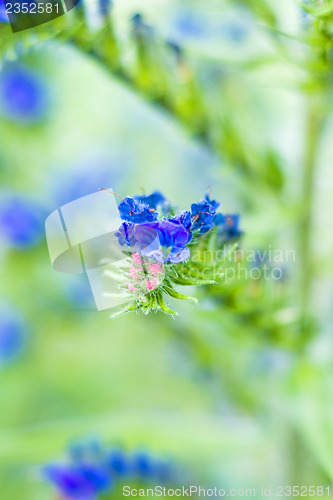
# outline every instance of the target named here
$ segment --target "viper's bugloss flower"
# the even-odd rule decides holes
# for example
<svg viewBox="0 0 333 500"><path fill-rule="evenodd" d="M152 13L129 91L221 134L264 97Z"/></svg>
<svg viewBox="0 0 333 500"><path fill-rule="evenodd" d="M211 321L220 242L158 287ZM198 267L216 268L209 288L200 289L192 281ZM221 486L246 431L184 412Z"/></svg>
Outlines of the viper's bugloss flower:
<svg viewBox="0 0 333 500"><path fill-rule="evenodd" d="M190 211L184 211L179 215L169 219L168 220L179 224L183 226L187 232L188 236L187 241L188 244L190 242L193 236L193 235L191 231L192 223L191 215Z"/></svg>
<svg viewBox="0 0 333 500"><path fill-rule="evenodd" d="M44 232L45 211L41 205L26 197L16 194L5 195L0 202L0 239L4 238L5 242L12 247L24 249L32 246L36 244L42 239Z"/></svg>
<svg viewBox="0 0 333 500"><path fill-rule="evenodd" d="M204 197L204 200L211 205L212 208L216 211L219 207L220 206L220 202L218 202L215 200L211 200L209 195L207 193Z"/></svg>
<svg viewBox="0 0 333 500"><path fill-rule="evenodd" d="M44 118L49 107L49 100L46 86L40 74L22 65L16 63L5 66L0 73L0 113L10 120L24 124L30 124L38 122Z"/></svg>
<svg viewBox="0 0 333 500"><path fill-rule="evenodd" d="M177 263L185 261L190 255L189 249L185 246L188 240L188 233L184 227L181 224L164 219L161 222L138 224L134 226L134 236L142 254L146 256L154 259L159 262L168 262Z"/></svg>
<svg viewBox="0 0 333 500"><path fill-rule="evenodd" d="M244 233L239 229L240 217L238 214L229 214L227 215L217 214L214 219L214 223L219 227L218 232L219 230L219 236L227 240L231 240L239 237Z"/></svg>
<svg viewBox="0 0 333 500"><path fill-rule="evenodd" d="M158 216L158 212L156 212L154 208L150 208L149 204L137 201L133 198L127 197L120 203L118 207L121 219L129 222L136 223L140 223L153 221L157 220Z"/></svg>
<svg viewBox="0 0 333 500"><path fill-rule="evenodd" d="M133 198L137 201L147 205L152 209L157 210L159 206L163 205L167 200L166 199L159 191L154 191L151 195L145 196L147 195L138 195Z"/></svg>
<svg viewBox="0 0 333 500"><path fill-rule="evenodd" d="M214 205L209 202L205 199L197 203L193 203L191 206L191 215L193 223L192 230L194 231L199 230L201 234L209 231L214 225L214 217L216 213L216 208L215 210Z"/></svg>
<svg viewBox="0 0 333 500"><path fill-rule="evenodd" d="M58 490L65 498L81 500L94 500L98 498L99 494L111 488L112 482L111 476L105 466L98 463L80 462L67 465L60 465L55 464L44 467L44 474L47 479L56 486Z"/></svg>
<svg viewBox="0 0 333 500"><path fill-rule="evenodd" d="M26 323L20 313L10 305L6 304L0 304L0 366L6 365L16 359L21 353L24 347L26 337L27 329Z"/></svg>

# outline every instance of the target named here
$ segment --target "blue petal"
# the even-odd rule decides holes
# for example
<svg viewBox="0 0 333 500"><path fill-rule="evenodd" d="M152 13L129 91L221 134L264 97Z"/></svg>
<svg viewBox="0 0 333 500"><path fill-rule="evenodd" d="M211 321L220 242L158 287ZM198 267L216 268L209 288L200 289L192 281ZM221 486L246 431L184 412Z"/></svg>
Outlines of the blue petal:
<svg viewBox="0 0 333 500"><path fill-rule="evenodd" d="M182 247L174 247L168 255L166 261L167 262L169 261L173 263L178 263L183 262L189 258L190 256L190 250L186 247L180 248Z"/></svg>

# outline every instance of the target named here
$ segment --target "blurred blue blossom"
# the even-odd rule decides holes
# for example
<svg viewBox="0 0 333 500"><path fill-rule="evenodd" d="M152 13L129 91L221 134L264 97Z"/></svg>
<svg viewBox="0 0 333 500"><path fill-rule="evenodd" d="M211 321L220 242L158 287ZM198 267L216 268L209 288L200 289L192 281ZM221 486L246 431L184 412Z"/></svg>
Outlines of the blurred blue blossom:
<svg viewBox="0 0 333 500"><path fill-rule="evenodd" d="M21 314L10 305L4 303L0 305L0 366L4 365L12 361L20 355L24 347L27 328L26 324Z"/></svg>
<svg viewBox="0 0 333 500"><path fill-rule="evenodd" d="M189 10L182 10L177 13L172 24L172 28L177 38L201 38L206 36L208 28L203 19L202 15L196 12Z"/></svg>
<svg viewBox="0 0 333 500"><path fill-rule="evenodd" d="M82 462L78 464L62 465L57 464L46 466L44 470L45 477L56 486L60 493L69 499L88 500L95 500L101 492L108 490L111 486L111 479L110 475L103 465L99 464L91 464Z"/></svg>
<svg viewBox="0 0 333 500"><path fill-rule="evenodd" d="M44 235L45 210L39 203L18 193L4 195L0 201L0 237L4 242L13 247L22 249L30 247L38 243Z"/></svg>
<svg viewBox="0 0 333 500"><path fill-rule="evenodd" d="M214 219L214 223L218 226L218 233L221 238L228 241L239 237L244 233L239 229L240 217L238 214L226 214L228 215L217 214Z"/></svg>
<svg viewBox="0 0 333 500"><path fill-rule="evenodd" d="M112 0L99 0L98 4L101 15L106 16L109 14L112 7Z"/></svg>
<svg viewBox="0 0 333 500"><path fill-rule="evenodd" d="M3 22L9 23L9 19L7 14L5 5L4 0L0 0L0 23Z"/></svg>
<svg viewBox="0 0 333 500"><path fill-rule="evenodd" d="M39 122L44 118L49 108L49 101L47 88L40 74L20 64L14 63L9 63L0 72L0 112L7 118L13 121L28 124Z"/></svg>
<svg viewBox="0 0 333 500"><path fill-rule="evenodd" d="M127 478L134 479L143 483L154 480L160 480L162 484L171 481L175 472L171 464L142 451L131 454L119 449L108 449L99 444L87 442L70 448L70 460L66 463L51 464L44 466L42 471L45 478L57 488L58 492L69 500L96 500L101 493L110 491L116 486L119 479Z"/></svg>

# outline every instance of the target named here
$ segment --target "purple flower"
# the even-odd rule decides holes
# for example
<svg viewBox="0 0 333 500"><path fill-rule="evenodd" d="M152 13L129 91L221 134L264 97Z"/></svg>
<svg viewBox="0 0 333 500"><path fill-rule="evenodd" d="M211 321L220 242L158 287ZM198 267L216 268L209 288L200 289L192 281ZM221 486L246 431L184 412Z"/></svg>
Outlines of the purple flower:
<svg viewBox="0 0 333 500"><path fill-rule="evenodd" d="M193 203L191 206L191 215L193 223L192 230L195 231L199 230L200 233L205 233L213 227L214 223L214 218L216 211L214 207L215 201L211 203L205 199L197 203Z"/></svg>
<svg viewBox="0 0 333 500"><path fill-rule="evenodd" d="M40 205L27 198L16 194L12 194L5 197L0 203L0 227L1 233L9 245L18 248L25 248L33 246L41 240L44 234L44 229L45 211Z"/></svg>
<svg viewBox="0 0 333 500"><path fill-rule="evenodd" d="M164 219L158 223L153 223L139 224L135 226L134 233L136 239L141 245L141 251L143 255L149 256L159 261L177 263L185 261L190 255L189 249L185 246L188 240L188 233L185 228L181 224Z"/></svg>
<svg viewBox="0 0 333 500"><path fill-rule="evenodd" d="M183 226L187 232L188 236L187 241L188 244L190 242L193 236L193 235L191 231L192 224L191 213L188 211L184 211L179 215L172 218L168 219L169 221L177 223Z"/></svg>
<svg viewBox="0 0 333 500"><path fill-rule="evenodd" d="M123 223L119 231L115 234L121 246L127 245L133 248L137 252L161 262L168 262L177 263L182 262L188 258L190 254L189 249L185 246L189 237L188 232L183 225L177 222L164 219L159 222L150 222L139 224Z"/></svg>
<svg viewBox="0 0 333 500"><path fill-rule="evenodd" d="M24 346L27 328L22 316L12 307L8 305L2 304L0 308L0 366L8 363L12 361L21 354Z"/></svg>
<svg viewBox="0 0 333 500"><path fill-rule="evenodd" d="M139 223L155 221L158 217L158 212L156 212L154 208L150 208L148 204L137 201L133 198L127 197L120 203L118 208L120 213L120 216L123 220L134 223Z"/></svg>
<svg viewBox="0 0 333 500"><path fill-rule="evenodd" d="M37 122L44 118L48 108L48 102L47 89L39 74L24 66L16 64L10 64L0 72L0 112L7 118L14 121L28 124Z"/></svg>
<svg viewBox="0 0 333 500"><path fill-rule="evenodd" d="M46 478L55 485L62 495L71 499L86 500L94 500L98 498L99 494L109 489L112 484L111 476L103 464L83 462L66 465L55 464L46 466L43 471Z"/></svg>

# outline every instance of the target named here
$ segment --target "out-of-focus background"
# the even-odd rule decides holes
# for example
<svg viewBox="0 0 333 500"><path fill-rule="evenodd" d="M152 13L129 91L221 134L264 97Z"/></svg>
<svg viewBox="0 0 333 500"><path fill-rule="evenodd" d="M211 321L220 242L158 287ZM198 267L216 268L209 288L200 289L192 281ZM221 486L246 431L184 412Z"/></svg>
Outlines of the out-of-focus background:
<svg viewBox="0 0 333 500"><path fill-rule="evenodd" d="M39 472L42 465L62 458L69 442L88 436L97 437L110 446L144 450L176 462L190 471L198 484L235 488L258 488L264 485L329 485L333 478L332 365L332 177L331 122L328 116L316 158L316 172L312 180L311 268L312 290L307 327L300 334L298 307L302 244L298 234L303 189L304 153L310 135L306 136L307 102L305 68L297 64L297 54L306 59L308 50L295 40L311 21L295 1L268 2L288 37L288 51L276 32L242 2L158 0L123 0L114 2L113 11L117 35L124 47L123 65L132 63L134 49L128 41L128 20L139 11L160 38L182 48L212 111L217 107L229 119L251 157L267 149L276 153L284 184L282 188L269 176L275 164L248 177L236 155L235 134L229 136L231 155L217 154L178 120L100 64L60 38L41 41L7 51L0 64L0 301L0 500L31 500L56 498L54 489ZM243 248L295 250L296 261L284 263L284 279L246 282L226 285L212 296L206 291L194 291L200 299L199 306L181 304L175 320L160 313L147 316L129 314L116 320L109 319L109 311L97 313L85 276L56 273L50 263L44 232L44 220L55 208L106 186L123 196L158 190L183 210L210 190L225 212L239 212L244 233Z"/></svg>

